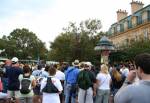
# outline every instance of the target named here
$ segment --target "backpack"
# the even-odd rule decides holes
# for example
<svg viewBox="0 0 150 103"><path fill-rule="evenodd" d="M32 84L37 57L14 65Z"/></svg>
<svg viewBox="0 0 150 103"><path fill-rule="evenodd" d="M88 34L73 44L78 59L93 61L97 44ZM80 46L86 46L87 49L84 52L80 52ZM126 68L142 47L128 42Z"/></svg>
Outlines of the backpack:
<svg viewBox="0 0 150 103"><path fill-rule="evenodd" d="M91 87L92 81L91 83L90 75L89 71L84 70L80 72L78 76L78 80L77 80L79 88L86 90L90 87Z"/></svg>
<svg viewBox="0 0 150 103"><path fill-rule="evenodd" d="M47 80L47 84L46 85L42 90L42 92L49 93L58 93L59 92L55 85L52 83L51 77L48 77Z"/></svg>
<svg viewBox="0 0 150 103"><path fill-rule="evenodd" d="M31 84L30 75L28 76L23 75L23 79L21 80L20 87L20 92L23 94L27 94L31 92Z"/></svg>

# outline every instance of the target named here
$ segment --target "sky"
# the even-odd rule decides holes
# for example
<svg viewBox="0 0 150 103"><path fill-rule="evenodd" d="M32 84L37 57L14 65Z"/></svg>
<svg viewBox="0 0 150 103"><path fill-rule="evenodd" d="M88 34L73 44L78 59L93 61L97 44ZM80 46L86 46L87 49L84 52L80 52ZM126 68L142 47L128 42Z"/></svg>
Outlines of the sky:
<svg viewBox="0 0 150 103"><path fill-rule="evenodd" d="M119 9L126 10L130 16L131 12L131 8L130 4L132 0L0 0L0 38L4 35L9 35L14 29L19 28L26 28L33 32L37 35L39 39L46 43L46 46L49 47L49 42L53 42L56 37L63 31L62 28L67 27L69 23L70 22L74 22L79 23L82 21L89 19L97 19L101 20L102 26L102 31L107 31L111 25L117 21L117 17L116 12ZM141 0L145 5L143 6L146 6L150 4L150 0Z"/></svg>

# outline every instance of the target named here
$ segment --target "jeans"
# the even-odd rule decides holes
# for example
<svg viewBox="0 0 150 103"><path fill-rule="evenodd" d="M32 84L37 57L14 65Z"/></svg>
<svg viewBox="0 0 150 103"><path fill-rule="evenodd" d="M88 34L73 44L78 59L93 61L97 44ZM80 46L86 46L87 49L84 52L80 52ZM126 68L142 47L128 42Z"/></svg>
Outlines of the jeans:
<svg viewBox="0 0 150 103"><path fill-rule="evenodd" d="M108 103L110 94L110 90L104 90L98 89L96 96L96 100L95 103Z"/></svg>
<svg viewBox="0 0 150 103"><path fill-rule="evenodd" d="M71 91L72 87L71 89L72 85L70 84L66 84L66 85L65 89L66 87L65 92L65 103L70 103L69 101L70 101L71 98L71 102L72 103L74 103L76 102L76 93L72 93Z"/></svg>
<svg viewBox="0 0 150 103"><path fill-rule="evenodd" d="M90 88L86 90L79 88L78 99L78 103L93 103L93 91L91 86Z"/></svg>

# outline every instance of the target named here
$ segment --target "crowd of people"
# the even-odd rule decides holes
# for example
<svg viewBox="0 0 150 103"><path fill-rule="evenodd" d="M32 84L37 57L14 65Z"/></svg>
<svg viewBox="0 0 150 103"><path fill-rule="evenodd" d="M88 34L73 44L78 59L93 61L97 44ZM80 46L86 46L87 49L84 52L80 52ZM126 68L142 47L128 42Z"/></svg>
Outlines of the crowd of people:
<svg viewBox="0 0 150 103"><path fill-rule="evenodd" d="M53 103L51 102L58 103L150 103L150 97L149 99L150 89L150 68L149 70L150 64L150 54L145 53L145 54L136 55L134 63L129 62L117 64L117 63L110 65L105 64L101 64L97 70L91 62L79 62L79 60L75 60L71 65L65 62L61 64L52 64L48 65L44 64L40 64L40 63L33 67L28 64L20 64L18 59L19 58L15 57L10 60L6 60L5 63L0 63L1 68L0 71L0 103L8 103L11 101L17 103Z"/></svg>

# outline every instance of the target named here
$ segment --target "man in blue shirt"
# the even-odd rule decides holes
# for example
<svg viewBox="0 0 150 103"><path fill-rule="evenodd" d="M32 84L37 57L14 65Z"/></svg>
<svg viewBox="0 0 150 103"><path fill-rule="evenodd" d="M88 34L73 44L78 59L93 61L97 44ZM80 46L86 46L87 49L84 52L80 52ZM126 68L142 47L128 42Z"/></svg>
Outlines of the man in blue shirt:
<svg viewBox="0 0 150 103"><path fill-rule="evenodd" d="M75 60L73 63L73 67L70 67L66 70L65 75L65 80L66 84L65 89L66 90L65 93L65 103L70 103L69 101L71 98L71 103L74 103L76 102L76 98L77 84L77 77L79 73L79 60Z"/></svg>
<svg viewBox="0 0 150 103"><path fill-rule="evenodd" d="M10 68L6 69L6 74L8 78L8 95L11 97L15 97L16 99L16 103L19 103L19 98L18 100L19 96L19 91L20 83L18 78L20 74L24 73L23 72L21 68L19 68L18 58L14 57L15 58L12 58L11 62L12 60L12 66Z"/></svg>

